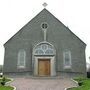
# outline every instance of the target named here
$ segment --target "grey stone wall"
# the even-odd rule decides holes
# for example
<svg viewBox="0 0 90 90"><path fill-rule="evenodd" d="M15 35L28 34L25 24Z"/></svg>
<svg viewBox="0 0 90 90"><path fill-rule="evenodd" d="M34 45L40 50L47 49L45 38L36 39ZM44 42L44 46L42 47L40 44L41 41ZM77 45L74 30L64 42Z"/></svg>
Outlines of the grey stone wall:
<svg viewBox="0 0 90 90"><path fill-rule="evenodd" d="M56 49L56 71L71 72L87 73L86 72L86 68L85 53L85 49L86 45L74 34L57 19L45 9L40 13L33 19L27 24L16 34L3 46L5 46L5 50L4 65L4 69L3 67L4 72L21 72L25 71L30 72L28 71L33 71L32 64L32 52L34 45L42 41L43 41L43 33L41 29L41 23L46 22L47 22L49 26L48 25L47 36L47 41L54 45ZM26 52L26 68L21 70L17 69L17 58L18 52L20 49L24 49ZM72 68L69 70L67 70L63 69L63 51L66 49L71 51Z"/></svg>

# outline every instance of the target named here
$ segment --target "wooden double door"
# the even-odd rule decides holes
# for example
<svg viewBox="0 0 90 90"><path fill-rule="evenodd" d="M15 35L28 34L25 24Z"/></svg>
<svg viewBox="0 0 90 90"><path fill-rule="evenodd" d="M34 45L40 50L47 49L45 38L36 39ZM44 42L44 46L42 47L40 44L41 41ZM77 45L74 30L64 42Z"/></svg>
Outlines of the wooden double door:
<svg viewBox="0 0 90 90"><path fill-rule="evenodd" d="M38 75L41 76L50 76L50 59L38 59Z"/></svg>

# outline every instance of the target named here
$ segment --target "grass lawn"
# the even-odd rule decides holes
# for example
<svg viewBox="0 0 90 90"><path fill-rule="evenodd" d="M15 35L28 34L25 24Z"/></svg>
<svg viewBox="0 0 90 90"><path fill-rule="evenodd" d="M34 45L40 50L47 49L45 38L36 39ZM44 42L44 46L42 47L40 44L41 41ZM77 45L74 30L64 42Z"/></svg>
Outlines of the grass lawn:
<svg viewBox="0 0 90 90"><path fill-rule="evenodd" d="M15 88L8 86L0 86L0 90L13 90Z"/></svg>
<svg viewBox="0 0 90 90"><path fill-rule="evenodd" d="M81 86L69 89L67 90L90 90L90 79L74 79L79 82L81 80L83 83Z"/></svg>
<svg viewBox="0 0 90 90"><path fill-rule="evenodd" d="M13 90L14 88L10 86L3 86L0 84L0 90ZM6 82L12 81L11 80L6 78L5 81ZM0 77L0 79L0 83L2 80Z"/></svg>

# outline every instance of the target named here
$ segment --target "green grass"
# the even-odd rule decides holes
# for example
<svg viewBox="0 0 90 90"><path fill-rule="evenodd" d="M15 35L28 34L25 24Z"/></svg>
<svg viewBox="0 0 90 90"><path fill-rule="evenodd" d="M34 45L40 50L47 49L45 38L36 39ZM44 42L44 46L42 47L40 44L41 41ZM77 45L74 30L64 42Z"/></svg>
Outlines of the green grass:
<svg viewBox="0 0 90 90"><path fill-rule="evenodd" d="M10 86L2 86L0 83L0 90L13 90L14 88ZM11 80L7 78L6 77L5 82L7 82L11 81ZM2 79L0 77L0 82L2 82Z"/></svg>
<svg viewBox="0 0 90 90"><path fill-rule="evenodd" d="M74 79L78 82L82 81L83 82L82 86L80 86L73 88L67 90L90 90L90 79L78 78L79 79Z"/></svg>
<svg viewBox="0 0 90 90"><path fill-rule="evenodd" d="M0 86L0 90L13 90L15 88L8 86Z"/></svg>

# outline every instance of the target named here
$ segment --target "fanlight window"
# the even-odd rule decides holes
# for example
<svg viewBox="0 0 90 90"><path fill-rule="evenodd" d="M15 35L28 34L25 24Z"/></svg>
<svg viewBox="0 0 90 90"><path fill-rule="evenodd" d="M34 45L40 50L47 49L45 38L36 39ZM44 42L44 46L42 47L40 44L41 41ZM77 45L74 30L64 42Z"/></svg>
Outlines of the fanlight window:
<svg viewBox="0 0 90 90"><path fill-rule="evenodd" d="M40 44L35 47L34 51L34 55L55 55L55 51L53 46L46 43L42 43L44 44Z"/></svg>

